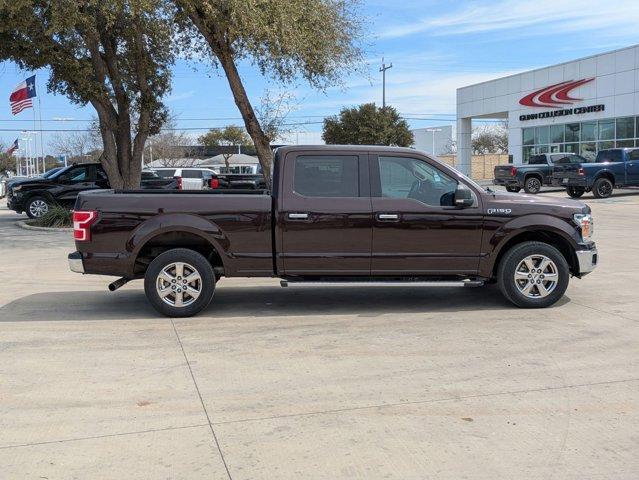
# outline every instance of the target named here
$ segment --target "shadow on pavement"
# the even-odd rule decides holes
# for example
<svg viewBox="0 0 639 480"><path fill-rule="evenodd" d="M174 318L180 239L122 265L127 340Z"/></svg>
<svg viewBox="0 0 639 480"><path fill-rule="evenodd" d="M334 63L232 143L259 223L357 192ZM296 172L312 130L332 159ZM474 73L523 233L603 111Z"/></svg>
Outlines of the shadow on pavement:
<svg viewBox="0 0 639 480"><path fill-rule="evenodd" d="M478 311L483 310L512 310L513 315L522 315L524 311L518 309L505 300L495 286L474 288L376 287L316 287L298 286L283 288L278 286L224 287L222 280L211 304L201 315L214 318L322 315L351 315L372 316L388 314ZM142 289L115 292L85 291L40 293L22 297L0 308L0 322L86 320L124 320L160 317L148 303ZM566 304L570 300L565 296L556 306Z"/></svg>

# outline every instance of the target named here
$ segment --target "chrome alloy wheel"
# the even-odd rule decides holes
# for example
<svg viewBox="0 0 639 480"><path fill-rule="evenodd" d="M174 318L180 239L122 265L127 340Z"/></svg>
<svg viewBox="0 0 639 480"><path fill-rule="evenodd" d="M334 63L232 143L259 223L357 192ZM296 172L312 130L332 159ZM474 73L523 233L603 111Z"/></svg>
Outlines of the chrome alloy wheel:
<svg viewBox="0 0 639 480"><path fill-rule="evenodd" d="M156 281L156 289L159 296L166 304L175 307L185 307L195 302L202 292L202 280L200 275L196 269L188 263L180 262L175 262L165 266L158 275Z"/></svg>
<svg viewBox="0 0 639 480"><path fill-rule="evenodd" d="M29 205L29 211L33 217L37 218L41 217L47 213L49 209L48 204L44 200L38 199L34 201Z"/></svg>
<svg viewBox="0 0 639 480"><path fill-rule="evenodd" d="M531 255L524 258L517 267L514 276L515 283L520 293L529 298L544 298L551 294L556 287L559 279L557 267L553 261L544 255Z"/></svg>

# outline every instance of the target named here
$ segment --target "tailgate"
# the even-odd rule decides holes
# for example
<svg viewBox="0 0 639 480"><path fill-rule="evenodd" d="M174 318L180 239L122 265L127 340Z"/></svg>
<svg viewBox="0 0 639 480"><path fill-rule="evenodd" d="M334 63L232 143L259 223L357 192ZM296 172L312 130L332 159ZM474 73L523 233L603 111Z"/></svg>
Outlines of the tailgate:
<svg viewBox="0 0 639 480"><path fill-rule="evenodd" d="M581 164L577 163L570 164L555 165L553 168L553 178L561 180L566 179L578 178L582 178L584 175L579 173L581 169Z"/></svg>
<svg viewBox="0 0 639 480"><path fill-rule="evenodd" d="M512 165L499 165L494 167L494 178L511 178L512 176Z"/></svg>

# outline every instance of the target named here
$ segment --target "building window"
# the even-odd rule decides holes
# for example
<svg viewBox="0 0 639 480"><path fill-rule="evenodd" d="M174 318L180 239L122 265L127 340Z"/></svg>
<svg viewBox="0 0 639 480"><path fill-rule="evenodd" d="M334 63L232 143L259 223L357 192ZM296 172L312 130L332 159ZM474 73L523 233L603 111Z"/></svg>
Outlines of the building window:
<svg viewBox="0 0 639 480"><path fill-rule="evenodd" d="M635 134L635 121L634 117L627 117L625 118L618 118L616 121L616 134L615 138L620 139L629 139L634 138Z"/></svg>
<svg viewBox="0 0 639 480"><path fill-rule="evenodd" d="M594 159L598 151L614 148L626 148L639 146L639 116L635 117L624 117L589 121L578 123L560 124L538 127L528 127L522 129L522 162L527 164L532 154L555 153L563 152L580 154L590 160Z"/></svg>

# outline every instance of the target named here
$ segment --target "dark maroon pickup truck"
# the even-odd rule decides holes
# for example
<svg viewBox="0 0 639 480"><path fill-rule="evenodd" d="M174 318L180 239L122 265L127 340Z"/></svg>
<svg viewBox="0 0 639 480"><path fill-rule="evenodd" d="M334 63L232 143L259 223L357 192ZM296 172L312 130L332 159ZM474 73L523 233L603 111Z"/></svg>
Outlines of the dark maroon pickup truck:
<svg viewBox="0 0 639 480"><path fill-rule="evenodd" d="M297 146L277 149L273 167L272 191L257 190L187 191L95 191L80 194L74 209L74 229L77 251L69 255L70 268L75 272L121 276L108 287L113 291L132 279L143 278L147 298L158 311L169 316L192 316L206 307L211 300L216 283L223 277L280 277L284 287L298 282L387 284L476 286L497 282L504 296L518 307L547 307L563 296L571 276L581 277L595 269L598 253L591 239L593 225L589 207L579 201L550 197L499 193L485 189L453 169L420 152L404 148L356 146Z"/></svg>

